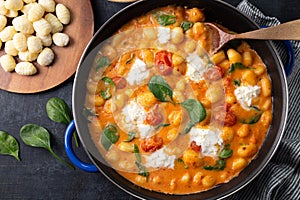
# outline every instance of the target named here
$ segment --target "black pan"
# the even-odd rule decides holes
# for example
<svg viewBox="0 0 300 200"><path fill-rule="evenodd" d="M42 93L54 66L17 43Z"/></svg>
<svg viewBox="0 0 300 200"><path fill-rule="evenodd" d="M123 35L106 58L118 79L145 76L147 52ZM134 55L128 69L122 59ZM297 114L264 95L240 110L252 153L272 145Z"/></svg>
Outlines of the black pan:
<svg viewBox="0 0 300 200"><path fill-rule="evenodd" d="M84 107L86 86L85 87L94 58L97 52L94 48L114 33L123 25L131 19L141 15L155 8L173 4L191 7L196 7L203 8L206 17L206 21L219 23L224 26L237 33L258 29L258 25L233 7L221 1L205 0L191 0L187 1L177 0L143 0L134 3L120 11L107 21L97 32L87 47L82 57L76 74L73 92L73 112L77 131L84 147L91 160L104 175L111 181L123 190L134 196L141 198L148 199L211 199L223 198L241 189L258 175L268 163L275 152L278 146L283 133L287 116L288 102L287 85L283 67L278 55L274 47L270 42L253 40L249 42L253 49L257 51L268 68L269 74L272 80L273 96L273 109L274 113L271 127L268 132L264 143L256 158L238 176L227 183L219 185L212 189L204 192L187 195L169 195L147 190L136 186L121 176L114 170L101 163L102 158L90 135L87 125L86 120L82 115L82 111Z"/></svg>

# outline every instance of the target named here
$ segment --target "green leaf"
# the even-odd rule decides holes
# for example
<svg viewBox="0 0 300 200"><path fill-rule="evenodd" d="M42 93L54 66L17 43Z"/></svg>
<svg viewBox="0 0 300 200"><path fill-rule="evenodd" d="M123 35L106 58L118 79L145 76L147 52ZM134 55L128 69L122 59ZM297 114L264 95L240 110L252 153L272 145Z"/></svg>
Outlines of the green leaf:
<svg viewBox="0 0 300 200"><path fill-rule="evenodd" d="M104 83L108 83L110 85L115 86L115 84L113 80L111 78L107 77L104 77L101 79Z"/></svg>
<svg viewBox="0 0 300 200"><path fill-rule="evenodd" d="M0 131L0 154L5 155L10 155L14 157L19 161L20 161L19 154L19 145L17 141L14 137L10 135L6 132L2 131Z"/></svg>
<svg viewBox="0 0 300 200"><path fill-rule="evenodd" d="M176 21L176 16L174 15L170 15L166 13L162 12L158 12L154 14L155 17L158 23L163 26L167 26L175 23Z"/></svg>
<svg viewBox="0 0 300 200"><path fill-rule="evenodd" d="M111 91L110 93L110 88L106 88L105 91L101 90L100 93L100 94L104 100L107 100L111 98L112 96Z"/></svg>
<svg viewBox="0 0 300 200"><path fill-rule="evenodd" d="M178 160L178 162L183 164L185 169L188 169L188 165L186 165L184 161L180 158L176 159Z"/></svg>
<svg viewBox="0 0 300 200"><path fill-rule="evenodd" d="M136 132L129 132L128 135L128 139L123 141L124 142L130 142L135 138L136 134Z"/></svg>
<svg viewBox="0 0 300 200"><path fill-rule="evenodd" d="M55 122L67 124L69 124L71 120L71 113L70 109L66 103L61 99L57 97L52 97L54 98L49 99L47 103L46 104L46 108L47 114L50 119Z"/></svg>
<svg viewBox="0 0 300 200"><path fill-rule="evenodd" d="M222 159L221 159L213 166L203 166L203 169L208 170L215 170L219 171L220 170L224 170L226 166L226 161Z"/></svg>
<svg viewBox="0 0 300 200"><path fill-rule="evenodd" d="M233 153L233 151L231 149L227 148L226 148L222 150L219 156L219 157L224 159L227 158L231 157Z"/></svg>
<svg viewBox="0 0 300 200"><path fill-rule="evenodd" d="M104 56L103 56L99 58L96 63L96 71L97 71L101 68L106 67L110 65L110 61L108 57Z"/></svg>
<svg viewBox="0 0 300 200"><path fill-rule="evenodd" d="M233 83L234 81L234 85L239 86L240 86L241 82L240 80L234 80Z"/></svg>
<svg viewBox="0 0 300 200"><path fill-rule="evenodd" d="M258 122L260 120L262 113L257 113L257 114L253 116L250 118L248 119L250 120L241 120L240 119L241 123L246 124L254 124Z"/></svg>
<svg viewBox="0 0 300 200"><path fill-rule="evenodd" d="M188 99L181 103L180 104L181 106L186 109L189 115L190 119L193 124L200 122L205 119L206 115L206 111L203 105L198 101L194 99Z"/></svg>
<svg viewBox="0 0 300 200"><path fill-rule="evenodd" d="M190 121L186 124L186 125L183 131L183 134L187 134L195 124L196 123L194 123Z"/></svg>
<svg viewBox="0 0 300 200"><path fill-rule="evenodd" d="M109 149L111 145L116 143L118 141L119 137L119 135L117 129L114 124L110 124L108 125L104 128L101 141L103 146L106 150L110 150Z"/></svg>
<svg viewBox="0 0 300 200"><path fill-rule="evenodd" d="M182 27L184 31L186 31L190 29L193 25L193 23L188 21L183 21L181 24L181 29Z"/></svg>
<svg viewBox="0 0 300 200"><path fill-rule="evenodd" d="M153 93L154 96L162 102L173 102L172 96L173 96L172 88L170 87L163 77L156 75L154 76L152 76L148 85L149 90Z"/></svg>
<svg viewBox="0 0 300 200"><path fill-rule="evenodd" d="M48 131L44 128L40 126L33 124L27 124L23 126L20 131L20 136L22 140L26 145L34 147L38 147L47 149L51 154L63 164L71 169L74 169L74 167L65 161L56 154L52 149L50 145L50 135Z"/></svg>
<svg viewBox="0 0 300 200"><path fill-rule="evenodd" d="M135 163L138 168L138 174L140 175L148 178L149 174L149 173L146 168L147 167L143 166L141 162L142 162L138 147L135 143L134 145L134 151L136 159L136 162Z"/></svg>
<svg viewBox="0 0 300 200"><path fill-rule="evenodd" d="M162 124L158 124L155 128L155 130L157 130L161 127L165 127L170 126L170 123L160 123Z"/></svg>
<svg viewBox="0 0 300 200"><path fill-rule="evenodd" d="M135 54L132 54L131 58L130 58L126 61L126 65L131 63L135 56Z"/></svg>
<svg viewBox="0 0 300 200"><path fill-rule="evenodd" d="M249 68L243 65L242 63L239 62L231 64L228 72L231 73L236 69L252 69L254 68Z"/></svg>
<svg viewBox="0 0 300 200"><path fill-rule="evenodd" d="M57 97L52 97L54 98L49 99L47 103L46 104L46 108L47 114L50 119L55 122L67 124L68 125L71 121L71 113L70 109L64 100L61 99ZM73 135L73 137L77 148L79 146L78 142L78 138L76 132L74 132Z"/></svg>

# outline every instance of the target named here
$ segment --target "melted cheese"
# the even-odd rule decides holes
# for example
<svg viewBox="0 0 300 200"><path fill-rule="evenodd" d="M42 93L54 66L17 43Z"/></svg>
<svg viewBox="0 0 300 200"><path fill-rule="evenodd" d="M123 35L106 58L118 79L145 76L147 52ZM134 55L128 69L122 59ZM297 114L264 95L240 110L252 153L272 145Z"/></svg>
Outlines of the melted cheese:
<svg viewBox="0 0 300 200"><path fill-rule="evenodd" d="M215 130L207 129L203 129L195 127L194 127L190 130L189 135L190 133L190 142L195 141L198 146L201 146L201 151L204 156L207 156L214 157L218 156L220 151L223 146L223 140L221 136L221 131L217 129Z"/></svg>
<svg viewBox="0 0 300 200"><path fill-rule="evenodd" d="M235 89L234 93L236 97L236 98L240 104L245 110L249 110L252 103L252 99L258 97L260 93L261 90L259 86L255 85L257 86L241 86L236 89Z"/></svg>
<svg viewBox="0 0 300 200"><path fill-rule="evenodd" d="M174 162L176 158L176 156L174 155L170 155L166 153L166 147L164 147L156 151L150 155L149 156L145 156L146 160L146 164L145 165L146 167L159 168L169 168L174 169Z"/></svg>

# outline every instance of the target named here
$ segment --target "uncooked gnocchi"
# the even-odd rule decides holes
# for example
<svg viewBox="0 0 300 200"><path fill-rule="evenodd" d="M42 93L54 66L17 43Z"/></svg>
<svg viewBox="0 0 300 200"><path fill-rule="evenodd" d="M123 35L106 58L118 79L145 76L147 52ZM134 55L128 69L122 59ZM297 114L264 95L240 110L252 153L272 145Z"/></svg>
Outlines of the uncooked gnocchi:
<svg viewBox="0 0 300 200"><path fill-rule="evenodd" d="M53 61L54 59L54 55L53 51L49 48L44 48L42 52L39 55L37 59L38 64L40 64L42 66L46 66L50 65Z"/></svg>
<svg viewBox="0 0 300 200"><path fill-rule="evenodd" d="M14 59L11 55L6 55L8 54L1 56L0 59L0 63L2 67L6 72L10 72L14 70L16 66L16 63Z"/></svg>
<svg viewBox="0 0 300 200"><path fill-rule="evenodd" d="M22 33L16 33L13 37L13 41L15 48L19 51L23 51L27 50L27 40L26 36Z"/></svg>
<svg viewBox="0 0 300 200"><path fill-rule="evenodd" d="M56 33L54 34L53 35L53 43L58 46L63 47L63 46L67 46L69 42L69 36L67 34L63 33Z"/></svg>
<svg viewBox="0 0 300 200"><path fill-rule="evenodd" d="M54 12L55 10L55 1L53 0L39 0L38 3L42 5L44 8L46 12Z"/></svg>
<svg viewBox="0 0 300 200"><path fill-rule="evenodd" d="M15 69L16 73L17 73L21 75L34 75L37 71L36 67L31 63L29 62L20 62L17 64L16 65Z"/></svg>
<svg viewBox="0 0 300 200"><path fill-rule="evenodd" d="M56 4L55 0L0 0L0 49L3 45L5 54L0 57L0 63L5 72L10 72L14 71L21 75L32 75L36 74L38 70L32 62L36 61L41 66L49 66L54 62L55 55L50 46L54 45L62 47L67 46L70 40L69 36L65 33L63 33L64 25L69 24L71 19L70 11L66 6L60 3ZM14 58L15 56L19 58L19 63L17 63L17 59Z"/></svg>
<svg viewBox="0 0 300 200"><path fill-rule="evenodd" d="M34 29L32 24L27 18L25 15L22 15L17 17L12 20L13 27L14 27L16 31L26 34L32 34L34 33Z"/></svg>
<svg viewBox="0 0 300 200"><path fill-rule="evenodd" d="M70 20L70 13L67 7L62 4L57 4L56 7L56 13L57 17L60 21L61 23L67 25L65 24L69 24Z"/></svg>

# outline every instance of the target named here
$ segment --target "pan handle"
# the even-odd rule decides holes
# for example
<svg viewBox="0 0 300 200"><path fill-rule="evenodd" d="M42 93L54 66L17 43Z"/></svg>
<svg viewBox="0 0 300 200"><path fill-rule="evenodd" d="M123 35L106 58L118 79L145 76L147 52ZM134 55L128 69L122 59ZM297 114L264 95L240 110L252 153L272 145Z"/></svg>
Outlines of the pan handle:
<svg viewBox="0 0 300 200"><path fill-rule="evenodd" d="M75 130L75 123L73 119L70 124L68 126L65 132L65 138L64 143L66 152L69 158L74 165L84 171L89 172L97 172L99 171L95 165L86 163L80 160L79 159L75 154L72 147L72 137Z"/></svg>
<svg viewBox="0 0 300 200"><path fill-rule="evenodd" d="M286 76L290 75L290 74L292 71L293 67L295 63L295 54L293 46L290 40L284 40L282 41L285 47L286 52L287 50L287 55L288 59L287 60L285 64L284 62L284 67L286 75ZM269 26L261 26L261 28L266 28Z"/></svg>

